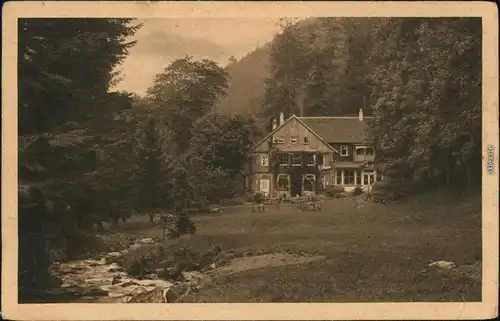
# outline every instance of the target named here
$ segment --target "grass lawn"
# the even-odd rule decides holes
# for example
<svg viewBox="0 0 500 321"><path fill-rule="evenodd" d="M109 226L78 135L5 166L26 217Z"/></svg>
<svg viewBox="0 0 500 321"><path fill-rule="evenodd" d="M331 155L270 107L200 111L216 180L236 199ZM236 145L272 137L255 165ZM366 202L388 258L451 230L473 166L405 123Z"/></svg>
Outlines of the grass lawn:
<svg viewBox="0 0 500 321"><path fill-rule="evenodd" d="M481 195L471 196L459 201L444 192L417 196L401 203L379 204L364 202L357 208L355 198L325 201L322 212L303 212L290 205L283 205L280 210L268 205L265 213L253 213L249 206L228 208L222 213L199 214L193 217L198 227L197 235L184 236L169 243L168 247L177 248L188 246L204 251L215 245L222 245L224 252L236 257L272 253L288 253L324 256L324 259L303 264L262 267L228 275L215 275L209 284L193 295L183 298L182 302L314 302L425 301L481 301L481 285L480 274L474 278L458 271L463 267L480 264L481 258ZM148 227L146 219L133 221L122 227L123 231L138 236L161 236L161 229ZM421 272L431 260L454 261L459 268L453 270Z"/></svg>

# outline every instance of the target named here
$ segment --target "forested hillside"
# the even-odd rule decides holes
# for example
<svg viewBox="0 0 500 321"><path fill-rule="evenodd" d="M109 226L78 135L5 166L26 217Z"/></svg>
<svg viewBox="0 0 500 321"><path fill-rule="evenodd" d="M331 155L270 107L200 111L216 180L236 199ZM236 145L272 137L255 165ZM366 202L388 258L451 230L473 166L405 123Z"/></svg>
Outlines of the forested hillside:
<svg viewBox="0 0 500 321"><path fill-rule="evenodd" d="M357 114L359 108L375 118L373 130L381 156L408 169L405 173L413 178L448 184L454 180L462 186L473 181L480 182L481 108L481 19L353 18L316 18L298 22L287 19L281 20L281 30L269 45L228 66L227 70L230 78L227 97L220 106L225 110L237 113L260 115L270 128L270 120L281 112L288 116L292 114L307 116L337 116Z"/></svg>
<svg viewBox="0 0 500 321"><path fill-rule="evenodd" d="M230 116L216 112L213 107L226 94L228 74L212 60L194 60L190 57L178 59L159 71L145 98L130 93L110 91L111 85L120 79L115 67L121 63L136 42L128 40L142 26L132 19L27 19L19 21L19 301L33 302L49 289L57 287L59 281L50 277L49 268L52 262L89 256L107 247L96 236L105 231L104 223L111 223L113 229L121 221L126 222L133 212L154 214L161 210L170 210L176 213L168 234L173 238L196 230L186 215L188 207L241 194L241 168L258 130L253 119L238 115Z"/></svg>
<svg viewBox="0 0 500 321"><path fill-rule="evenodd" d="M269 51L270 45L268 44L255 50L239 60L228 64L226 70L229 76L228 89L227 88L228 95L222 98L218 106L218 110L229 113L236 113L244 115L253 115L258 113L262 110L263 98L263 94L265 90L265 81L269 74Z"/></svg>

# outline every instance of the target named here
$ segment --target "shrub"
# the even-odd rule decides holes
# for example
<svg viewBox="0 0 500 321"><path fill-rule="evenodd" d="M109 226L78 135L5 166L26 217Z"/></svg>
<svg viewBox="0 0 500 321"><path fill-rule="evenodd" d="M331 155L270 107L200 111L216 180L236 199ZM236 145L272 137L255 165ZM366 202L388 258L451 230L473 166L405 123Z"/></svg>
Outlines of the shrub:
<svg viewBox="0 0 500 321"><path fill-rule="evenodd" d="M175 229L180 235L187 234L192 234L196 233L196 226L194 222L185 214L180 214L176 221L175 225Z"/></svg>
<svg viewBox="0 0 500 321"><path fill-rule="evenodd" d="M140 278L147 274L151 273L154 269L156 263L162 254L163 254L163 250L162 246L154 244L143 244L138 248L129 252L129 253L124 256L123 261L123 267L126 272L135 277Z"/></svg>
<svg viewBox="0 0 500 321"><path fill-rule="evenodd" d="M159 276L166 279L179 280L182 276L182 272L187 271L199 271L204 269L220 259L222 251L222 247L219 245L215 245L209 251L201 252L190 247L180 249L173 252L172 256L163 261L163 273Z"/></svg>
<svg viewBox="0 0 500 321"><path fill-rule="evenodd" d="M355 196L361 195L363 192L362 188L360 186L356 186L353 192Z"/></svg>
<svg viewBox="0 0 500 321"><path fill-rule="evenodd" d="M331 197L341 197L345 196L345 191L344 187L336 185L333 185L326 188L325 191L326 194Z"/></svg>

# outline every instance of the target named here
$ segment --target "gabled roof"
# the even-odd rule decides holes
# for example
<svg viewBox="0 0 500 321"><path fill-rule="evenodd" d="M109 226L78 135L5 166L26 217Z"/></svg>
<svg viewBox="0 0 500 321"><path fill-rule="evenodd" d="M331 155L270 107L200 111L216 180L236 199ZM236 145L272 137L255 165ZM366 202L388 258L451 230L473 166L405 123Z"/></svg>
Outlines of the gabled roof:
<svg viewBox="0 0 500 321"><path fill-rule="evenodd" d="M369 131L372 117L364 117L363 121L360 121L358 117L298 117L299 120L329 143L363 143L372 141Z"/></svg>
<svg viewBox="0 0 500 321"><path fill-rule="evenodd" d="M271 133L261 140L256 144L254 146L249 152L253 152L256 148L267 140L273 135L281 128L291 121L291 120L295 119L306 128L311 132L321 141L333 151L338 153L338 151L328 144L328 142L316 132L312 129L299 118L294 115L290 117L281 124L274 129Z"/></svg>

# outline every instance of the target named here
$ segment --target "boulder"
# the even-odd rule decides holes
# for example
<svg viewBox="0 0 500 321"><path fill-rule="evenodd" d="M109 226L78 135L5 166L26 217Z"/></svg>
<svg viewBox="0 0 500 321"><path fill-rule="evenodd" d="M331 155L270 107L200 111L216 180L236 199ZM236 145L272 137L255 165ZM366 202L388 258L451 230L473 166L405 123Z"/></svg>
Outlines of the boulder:
<svg viewBox="0 0 500 321"><path fill-rule="evenodd" d="M138 239L136 242L136 244L154 244L155 242L153 238L145 238L143 239Z"/></svg>
<svg viewBox="0 0 500 321"><path fill-rule="evenodd" d="M160 279L158 275L154 273L152 273L144 275L144 279L153 280L158 280Z"/></svg>
<svg viewBox="0 0 500 321"><path fill-rule="evenodd" d="M166 294L166 302L171 303L175 302L177 300L182 296L187 293L190 288L190 285L185 283L178 283L173 286L169 288Z"/></svg>
<svg viewBox="0 0 500 321"><path fill-rule="evenodd" d="M431 267L435 267L441 269L451 269L456 268L456 266L454 262L452 262L440 260L441 261L436 261L432 262L427 266Z"/></svg>
<svg viewBox="0 0 500 321"><path fill-rule="evenodd" d="M159 286L150 291L141 291L139 290L134 293L130 295L130 299L126 301L132 303L167 303L167 295L168 289Z"/></svg>
<svg viewBox="0 0 500 321"><path fill-rule="evenodd" d="M106 257L111 258L119 258L123 255L122 254L121 252L109 252L111 253L107 253L106 256Z"/></svg>

